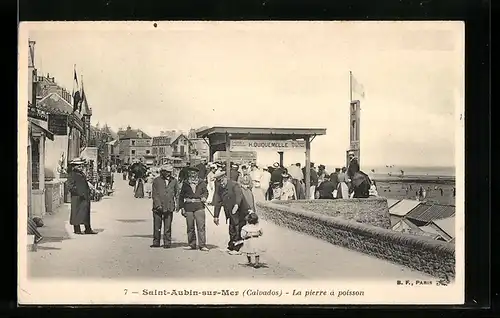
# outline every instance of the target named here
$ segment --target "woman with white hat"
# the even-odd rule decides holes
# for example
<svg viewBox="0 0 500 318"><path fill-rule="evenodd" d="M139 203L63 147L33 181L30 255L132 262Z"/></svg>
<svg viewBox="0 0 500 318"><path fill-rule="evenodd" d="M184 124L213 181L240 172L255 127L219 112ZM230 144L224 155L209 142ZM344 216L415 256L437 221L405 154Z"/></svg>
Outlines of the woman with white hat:
<svg viewBox="0 0 500 318"><path fill-rule="evenodd" d="M290 177L287 173L283 173L282 177L283 179L283 184L280 195L280 200L296 200L297 198L295 187L291 181Z"/></svg>

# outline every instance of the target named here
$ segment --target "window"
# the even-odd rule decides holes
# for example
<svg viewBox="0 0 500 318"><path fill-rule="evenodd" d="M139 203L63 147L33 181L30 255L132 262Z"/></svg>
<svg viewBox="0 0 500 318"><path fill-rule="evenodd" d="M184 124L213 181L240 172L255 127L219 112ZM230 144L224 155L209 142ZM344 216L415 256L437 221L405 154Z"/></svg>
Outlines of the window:
<svg viewBox="0 0 500 318"><path fill-rule="evenodd" d="M184 145L181 145L180 148L180 154L183 155L184 155L184 152L185 151L184 147L185 149Z"/></svg>
<svg viewBox="0 0 500 318"><path fill-rule="evenodd" d="M150 150L146 150L146 154L150 154Z"/></svg>
<svg viewBox="0 0 500 318"><path fill-rule="evenodd" d="M152 152L155 156L158 152L158 149L155 147L156 148L152 148Z"/></svg>
<svg viewBox="0 0 500 318"><path fill-rule="evenodd" d="M134 155L135 155L135 150L131 150L131 154Z"/></svg>
<svg viewBox="0 0 500 318"><path fill-rule="evenodd" d="M40 140L38 139L32 139L31 146L32 156L31 161L32 159L32 189L35 190L39 189L39 179L40 163L40 159L39 146Z"/></svg>
<svg viewBox="0 0 500 318"><path fill-rule="evenodd" d="M132 140L131 143L132 146L135 146L135 140Z"/></svg>

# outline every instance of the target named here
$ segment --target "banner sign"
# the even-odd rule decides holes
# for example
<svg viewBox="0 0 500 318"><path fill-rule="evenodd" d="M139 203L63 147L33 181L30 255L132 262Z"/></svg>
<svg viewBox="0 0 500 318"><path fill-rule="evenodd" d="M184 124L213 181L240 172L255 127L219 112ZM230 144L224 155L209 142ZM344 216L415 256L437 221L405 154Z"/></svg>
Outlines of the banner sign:
<svg viewBox="0 0 500 318"><path fill-rule="evenodd" d="M297 150L305 150L305 141L292 141L270 140L231 140L230 145L230 150L233 151L251 150L255 151L260 150L282 151Z"/></svg>
<svg viewBox="0 0 500 318"><path fill-rule="evenodd" d="M52 132L54 135L58 135L62 136L68 134L68 115L50 114L48 117L48 130Z"/></svg>

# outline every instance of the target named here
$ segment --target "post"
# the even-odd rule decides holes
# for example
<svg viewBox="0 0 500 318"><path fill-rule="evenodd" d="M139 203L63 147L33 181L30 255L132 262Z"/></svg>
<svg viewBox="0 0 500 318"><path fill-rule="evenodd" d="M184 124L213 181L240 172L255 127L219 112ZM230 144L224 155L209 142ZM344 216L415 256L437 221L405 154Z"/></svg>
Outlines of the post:
<svg viewBox="0 0 500 318"><path fill-rule="evenodd" d="M226 161L226 172L228 179L230 176L231 163L230 148L230 143L231 139L229 134L226 134L226 141L225 145L226 149L226 156L227 154Z"/></svg>
<svg viewBox="0 0 500 318"><path fill-rule="evenodd" d="M31 141L31 130L28 135L27 159L27 187L28 185L27 192L27 202L28 214L28 218L32 218L32 204L31 200L32 184L32 151L31 146L32 148Z"/></svg>
<svg viewBox="0 0 500 318"><path fill-rule="evenodd" d="M44 139L45 137L42 133L39 139L39 153L40 157L39 160L39 189L44 191L45 187L45 171L44 166L45 168L45 161L44 163L45 158Z"/></svg>
<svg viewBox="0 0 500 318"><path fill-rule="evenodd" d="M279 160L280 166L284 166L284 160L283 162L284 156L284 152L280 151L281 152L278 152L280 158Z"/></svg>
<svg viewBox="0 0 500 318"><path fill-rule="evenodd" d="M310 138L309 136L305 138L306 145L306 149L305 156L306 154L305 173L306 171L305 180L305 190L306 200L310 199L310 186L311 188L310 179L311 170L310 163Z"/></svg>
<svg viewBox="0 0 500 318"><path fill-rule="evenodd" d="M352 71L350 71L349 74L349 100L352 101Z"/></svg>

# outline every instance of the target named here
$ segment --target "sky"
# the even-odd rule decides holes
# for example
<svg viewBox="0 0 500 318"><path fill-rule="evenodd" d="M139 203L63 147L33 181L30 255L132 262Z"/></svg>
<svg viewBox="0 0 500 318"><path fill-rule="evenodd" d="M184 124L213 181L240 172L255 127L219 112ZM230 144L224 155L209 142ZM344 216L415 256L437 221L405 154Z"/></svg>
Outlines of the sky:
<svg viewBox="0 0 500 318"><path fill-rule="evenodd" d="M327 128L327 134L313 140L311 153L312 161L332 165L342 165L345 161L345 152L349 145L349 71L364 86L365 98L361 100L361 161L367 165L428 166L454 166L457 120L463 106L464 90L463 27L462 23L404 22L158 22L156 29L152 22L122 23L29 23L29 38L35 41L35 65L39 73L48 74L71 92L73 85L73 71L75 63L79 79L83 81L89 104L93 112L92 123L106 124L115 129L128 127L138 128L153 136L163 130L196 128L206 126L294 127ZM304 161L303 152L285 154L285 163ZM260 160L275 161L280 157L275 153L258 153Z"/></svg>

